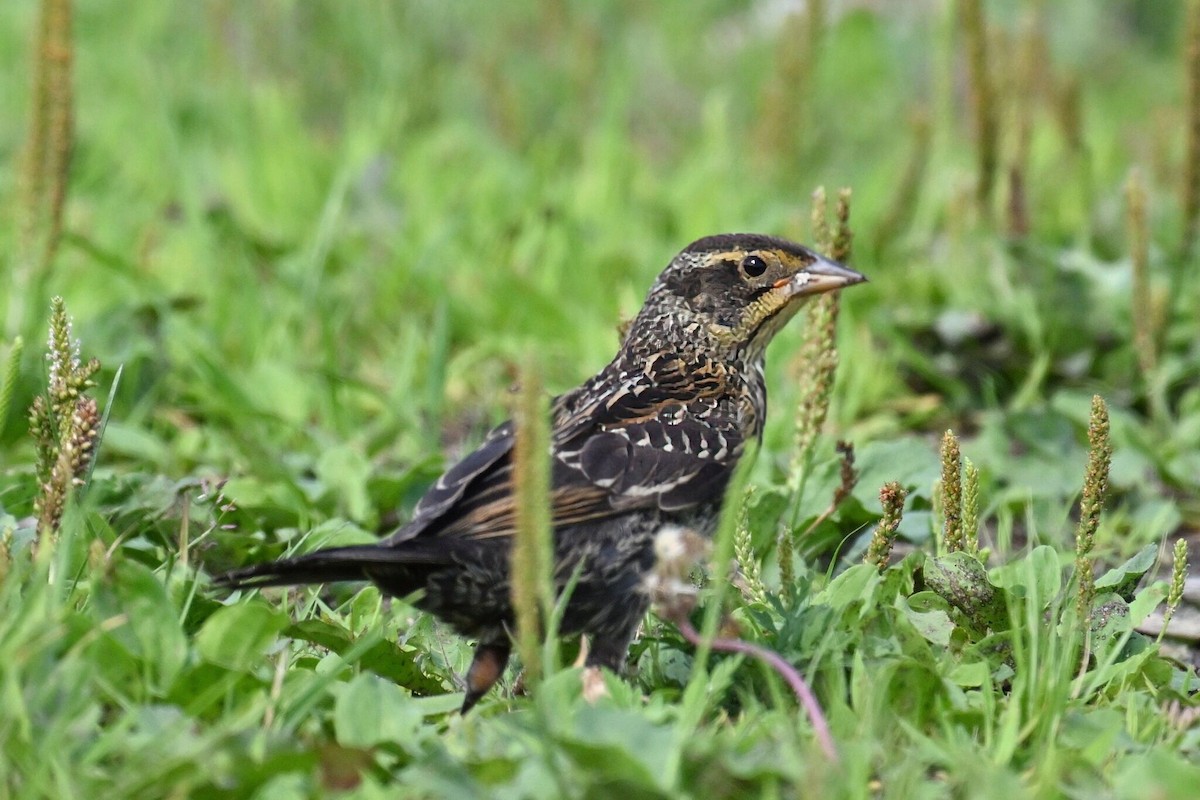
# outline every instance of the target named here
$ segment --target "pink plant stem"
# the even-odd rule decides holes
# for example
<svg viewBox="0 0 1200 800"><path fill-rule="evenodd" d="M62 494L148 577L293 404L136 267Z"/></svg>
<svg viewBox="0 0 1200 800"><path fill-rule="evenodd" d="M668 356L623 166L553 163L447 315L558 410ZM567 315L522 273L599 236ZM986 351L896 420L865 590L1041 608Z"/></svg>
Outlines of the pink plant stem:
<svg viewBox="0 0 1200 800"><path fill-rule="evenodd" d="M826 756L834 763L838 763L839 757L826 720L821 708L807 683L795 668L775 652L746 641L738 639L714 638L710 647L716 651L740 653L750 655L766 663L785 679L804 708L814 729L816 737ZM700 645L702 637L686 618L678 621L678 627L685 638L694 645Z"/></svg>

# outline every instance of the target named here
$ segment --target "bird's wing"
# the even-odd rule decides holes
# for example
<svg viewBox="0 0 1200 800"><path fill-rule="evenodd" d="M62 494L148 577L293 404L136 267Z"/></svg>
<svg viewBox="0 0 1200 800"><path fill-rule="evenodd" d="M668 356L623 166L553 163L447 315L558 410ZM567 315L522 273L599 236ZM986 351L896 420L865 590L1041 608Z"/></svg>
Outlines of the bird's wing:
<svg viewBox="0 0 1200 800"><path fill-rule="evenodd" d="M663 355L650 359L642 370L603 374L577 390L556 399L553 410L551 478L551 524L556 527L615 516L637 508L681 510L719 498L744 447L735 395L729 391L728 376L715 364L694 366L675 356ZM512 536L516 527L513 458L514 428L509 422L494 430L480 447L448 471L419 502L412 521L393 538L394 542L427 536L485 539Z"/></svg>
<svg viewBox="0 0 1200 800"><path fill-rule="evenodd" d="M562 435L556 438L556 457L577 470L587 484L608 490L607 503L615 510L653 506L670 511L688 508L719 497L744 447L737 393L731 390L729 374L716 362L691 363L669 353L650 358L643 370L608 383L608 390L562 423Z"/></svg>

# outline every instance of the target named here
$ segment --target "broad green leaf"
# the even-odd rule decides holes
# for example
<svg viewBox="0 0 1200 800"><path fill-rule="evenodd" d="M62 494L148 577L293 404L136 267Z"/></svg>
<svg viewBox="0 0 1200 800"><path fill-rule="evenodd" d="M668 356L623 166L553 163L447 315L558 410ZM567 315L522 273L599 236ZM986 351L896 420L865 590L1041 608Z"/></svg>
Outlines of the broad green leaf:
<svg viewBox="0 0 1200 800"><path fill-rule="evenodd" d="M1097 590L1111 591L1128 601L1133 599L1135 589L1141 579L1154 565L1157 559L1159 544L1147 544L1136 554L1121 565L1110 570L1096 580L1095 585Z"/></svg>
<svg viewBox="0 0 1200 800"><path fill-rule="evenodd" d="M875 588L881 581L878 571L873 565L857 564L847 569L831 581L828 586L813 598L813 603L824 603L835 609L844 609L858 601L868 604L873 597Z"/></svg>
<svg viewBox="0 0 1200 800"><path fill-rule="evenodd" d="M281 612L260 601L251 601L221 608L205 621L197 636L197 646L201 656L209 662L238 671L247 670L257 663L279 634L288 626L289 618Z"/></svg>
<svg viewBox="0 0 1200 800"><path fill-rule="evenodd" d="M1129 604L1129 615L1132 626L1137 627L1165 600L1167 593L1167 583L1160 580L1137 592L1133 599Z"/></svg>
<svg viewBox="0 0 1200 800"><path fill-rule="evenodd" d="M638 712L607 707L583 705L575 713L572 727L572 737L563 744L580 767L601 772L609 780L624 780L634 785L666 792L672 791L676 776L662 769L662 765L675 760L674 752L681 744L681 728L653 723Z"/></svg>
<svg viewBox="0 0 1200 800"><path fill-rule="evenodd" d="M342 746L368 748L378 744L411 740L422 721L422 715L407 693L393 683L370 673L361 673L345 685L338 687L333 719L337 739Z"/></svg>
<svg viewBox="0 0 1200 800"><path fill-rule="evenodd" d="M949 644L951 635L955 627L946 610L946 600L933 592L921 592L909 598L897 598L897 604L906 618L927 641L944 647Z"/></svg>
<svg viewBox="0 0 1200 800"><path fill-rule="evenodd" d="M1120 637L1131 629L1130 610L1128 603L1116 594L1103 594L1096 597L1091 614L1091 629L1097 653L1102 652L1102 648Z"/></svg>
<svg viewBox="0 0 1200 800"><path fill-rule="evenodd" d="M948 673L948 679L959 686L964 687L978 687L984 685L988 678L991 667L984 661L958 664Z"/></svg>
<svg viewBox="0 0 1200 800"><path fill-rule="evenodd" d="M964 552L955 552L926 560L923 568L926 585L960 611L978 631L1006 629L1009 625L1007 607L1003 590L998 590L992 585L982 564L976 557Z"/></svg>
<svg viewBox="0 0 1200 800"><path fill-rule="evenodd" d="M1038 597L1043 604L1055 596L1061 591L1063 570L1062 557L1053 547L1042 545L1035 548L1023 558L1011 562L997 567L989 571L989 578L994 585L1008 590L1017 596Z"/></svg>

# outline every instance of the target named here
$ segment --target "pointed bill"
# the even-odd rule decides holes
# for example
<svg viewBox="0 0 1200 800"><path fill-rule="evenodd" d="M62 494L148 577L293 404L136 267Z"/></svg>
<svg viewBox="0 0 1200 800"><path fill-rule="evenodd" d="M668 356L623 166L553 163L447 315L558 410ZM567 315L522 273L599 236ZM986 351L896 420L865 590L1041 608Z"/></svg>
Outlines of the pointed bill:
<svg viewBox="0 0 1200 800"><path fill-rule="evenodd" d="M866 281L866 277L852 269L818 255L815 261L785 280L775 285L785 289L787 297L792 298L819 294L835 290Z"/></svg>

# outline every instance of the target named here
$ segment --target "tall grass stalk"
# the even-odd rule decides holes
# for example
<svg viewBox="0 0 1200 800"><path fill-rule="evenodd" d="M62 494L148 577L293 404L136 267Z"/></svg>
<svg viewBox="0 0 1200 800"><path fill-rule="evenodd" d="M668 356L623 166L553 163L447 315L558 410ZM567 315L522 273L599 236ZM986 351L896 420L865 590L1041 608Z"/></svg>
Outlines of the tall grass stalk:
<svg viewBox="0 0 1200 800"><path fill-rule="evenodd" d="M1127 230L1132 268L1131 313L1134 349L1142 379L1142 383L1151 410L1160 421L1166 420L1168 414L1158 367L1158 344L1165 306L1155 301L1151 284L1149 259L1150 237L1148 222L1148 200L1145 180L1140 170L1133 169L1126 184Z"/></svg>
<svg viewBox="0 0 1200 800"><path fill-rule="evenodd" d="M963 500L962 477L962 459L960 445L953 431L947 430L943 437L941 448L941 471L940 488L943 523L941 540L943 554L964 550L964 542L962 518Z"/></svg>
<svg viewBox="0 0 1200 800"><path fill-rule="evenodd" d="M793 450L788 476L788 488L791 495L791 509L778 531L777 550L783 591L787 596L794 584L793 554L805 484L811 465L817 438L823 428L828 412L838 360L836 329L840 306L837 292L820 295L809 304L804 330L804 340L799 354L801 395L796 411ZM827 217L827 203L824 187L817 187L812 196L812 224L813 240L817 248L838 260L847 260L851 254L852 234L849 226L850 190L840 190L836 213L836 227L831 229Z"/></svg>
<svg viewBox="0 0 1200 800"><path fill-rule="evenodd" d="M53 259L61 238L74 126L72 75L74 56L72 33L72 0L42 0L34 46L32 95L28 128L19 170L16 202L17 234L17 260L9 302L7 326L10 334L21 333L25 305L30 297L41 293L31 291L35 276L41 277Z"/></svg>
<svg viewBox="0 0 1200 800"><path fill-rule="evenodd" d="M804 327L804 338L799 355L801 396L796 412L792 458L789 473L789 489L800 491L811 461L816 440L825 423L838 360L836 328L839 311L839 294L835 292L818 296L809 305ZM824 187L819 187L813 194L812 219L813 238L817 248L839 261L849 260L852 237L849 228L849 190L844 190L839 194L837 228L831 232L826 216L826 197Z"/></svg>
<svg viewBox="0 0 1200 800"><path fill-rule="evenodd" d="M21 359L24 347L24 339L18 335L9 347L8 353L4 361L3 370L0 374L0 435L5 429L13 395L18 378Z"/></svg>
<svg viewBox="0 0 1200 800"><path fill-rule="evenodd" d="M989 67L988 34L982 0L960 0L959 4L963 33L965 38L967 63L973 106L976 143L976 199L980 213L985 219L990 217L992 197L998 160L998 145L999 133L997 100Z"/></svg>
<svg viewBox="0 0 1200 800"><path fill-rule="evenodd" d="M553 584L553 547L550 515L549 472L549 426L548 405L537 369L527 366L522 371L516 412L515 475L516 533L512 551L511 580L512 601L516 625L516 644L524 666L526 683L535 684L543 674L541 643L545 623L550 620L554 607Z"/></svg>
<svg viewBox="0 0 1200 800"><path fill-rule="evenodd" d="M1021 25L1020 39L1016 46L1017 59L1006 93L1013 116L1013 155L1009 165L1008 176L1007 227L1009 235L1015 238L1028 236L1030 225L1029 201L1028 197L1029 185L1028 177L1034 113L1036 106L1038 82L1044 72L1041 56L1044 44L1041 32L1044 28L1037 6L1026 9Z"/></svg>
<svg viewBox="0 0 1200 800"><path fill-rule="evenodd" d="M826 23L826 5L824 0L812 0L806 4L806 12L788 14L780 24L772 70L760 91L758 121L755 132L760 154L773 159L775 163L797 164L811 138L803 122L809 115L812 104L814 78L820 63L820 46Z"/></svg>
<svg viewBox="0 0 1200 800"><path fill-rule="evenodd" d="M1109 437L1109 420L1107 407L1100 395L1094 395L1092 402L1088 432L1088 455L1083 484L1075 546L1075 564L1077 580L1077 611L1080 626L1087 627L1095 592L1095 583L1091 553L1094 547L1095 536L1108 489L1109 469L1112 457L1112 447Z"/></svg>
<svg viewBox="0 0 1200 800"><path fill-rule="evenodd" d="M1184 50L1184 66L1186 86L1185 108L1186 140L1184 161L1181 179L1181 206L1183 221L1183 233L1180 252L1183 261L1187 261L1194 251L1197 236L1200 231L1200 0L1190 0L1187 7L1187 29Z"/></svg>

